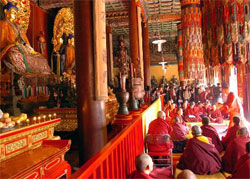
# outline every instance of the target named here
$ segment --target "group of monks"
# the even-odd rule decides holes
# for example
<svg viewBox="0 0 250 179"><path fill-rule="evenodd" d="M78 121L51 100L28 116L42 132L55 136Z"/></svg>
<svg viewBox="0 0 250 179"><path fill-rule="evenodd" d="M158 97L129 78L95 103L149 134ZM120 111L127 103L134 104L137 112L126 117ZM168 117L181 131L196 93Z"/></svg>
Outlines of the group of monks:
<svg viewBox="0 0 250 179"><path fill-rule="evenodd" d="M182 170L189 170L195 174L202 175L211 175L220 172L224 172L232 178L250 178L250 149L249 126L245 125L247 122L241 115L239 105L235 105L236 98L229 94L228 100L223 104L215 104L211 105L209 101L202 103L198 102L197 104L184 102L182 106L177 108L175 103L170 100L166 105L164 111L159 111L157 118L149 124L148 135L170 135L172 141L161 144L157 144L147 143L148 150L155 152L163 152L173 148L173 153L183 153L176 167ZM140 169L137 168L137 171L132 178L137 178L137 173L140 178L156 178L160 176L154 174L161 174L165 172L165 177L167 176L171 178L170 172L153 169L143 177ZM221 140L216 130L210 123L223 123L223 120L231 120L225 136L224 135ZM186 122L202 122L202 126L194 125L191 127L186 124ZM191 131L191 136L189 131Z"/></svg>

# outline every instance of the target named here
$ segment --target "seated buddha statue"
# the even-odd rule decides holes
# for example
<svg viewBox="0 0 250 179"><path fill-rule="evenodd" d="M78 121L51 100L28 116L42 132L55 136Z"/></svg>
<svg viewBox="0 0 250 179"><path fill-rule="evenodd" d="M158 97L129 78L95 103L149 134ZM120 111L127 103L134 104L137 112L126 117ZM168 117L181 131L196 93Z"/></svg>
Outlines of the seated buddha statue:
<svg viewBox="0 0 250 179"><path fill-rule="evenodd" d="M15 5L10 2L8 2L3 8L5 19L0 21L0 60L9 68L13 68L14 72L19 74L30 73L47 74L51 74L51 70L48 64L47 59L39 53L34 51L35 50L31 47L27 37L22 28L18 24L17 15L18 9Z"/></svg>

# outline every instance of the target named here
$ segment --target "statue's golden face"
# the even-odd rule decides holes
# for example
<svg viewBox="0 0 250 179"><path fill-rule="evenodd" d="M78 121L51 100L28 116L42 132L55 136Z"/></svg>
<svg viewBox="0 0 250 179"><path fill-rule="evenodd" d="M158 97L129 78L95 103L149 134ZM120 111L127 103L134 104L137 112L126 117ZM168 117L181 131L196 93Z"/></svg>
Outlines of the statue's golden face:
<svg viewBox="0 0 250 179"><path fill-rule="evenodd" d="M9 21L14 22L17 18L17 9L13 8L12 8L8 10L3 11L5 12L5 15L6 19L11 20Z"/></svg>

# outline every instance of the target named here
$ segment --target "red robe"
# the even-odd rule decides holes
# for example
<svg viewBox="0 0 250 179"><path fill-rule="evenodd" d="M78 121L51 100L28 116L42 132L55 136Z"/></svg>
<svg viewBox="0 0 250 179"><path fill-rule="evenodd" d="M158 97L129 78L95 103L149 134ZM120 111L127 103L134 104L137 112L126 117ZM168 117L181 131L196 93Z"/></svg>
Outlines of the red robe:
<svg viewBox="0 0 250 179"><path fill-rule="evenodd" d="M211 113L211 107L210 106L206 109L207 108L203 107L203 113L205 116L209 116Z"/></svg>
<svg viewBox="0 0 250 179"><path fill-rule="evenodd" d="M199 100L201 103L205 103L207 94L206 91L204 91L200 93L199 96Z"/></svg>
<svg viewBox="0 0 250 179"><path fill-rule="evenodd" d="M236 139L236 135L237 131L241 128L239 127L241 126L237 125L235 126L234 126L228 129L228 131L225 137L222 137L222 143L225 149L226 148L227 148L228 143L234 139L235 137Z"/></svg>
<svg viewBox="0 0 250 179"><path fill-rule="evenodd" d="M137 171L135 171L127 178L136 179L140 179L138 178L143 179L152 179L152 177L145 173L141 171L135 170Z"/></svg>
<svg viewBox="0 0 250 179"><path fill-rule="evenodd" d="M175 118L176 116L176 114L177 108L175 108L171 111L170 109L169 114L169 115L171 118Z"/></svg>
<svg viewBox="0 0 250 179"><path fill-rule="evenodd" d="M223 146L221 142L218 134L215 128L209 125L205 125L201 126L202 131L202 135L208 137L209 137L212 139L212 143L216 146L215 147L218 151L220 154L223 150Z"/></svg>
<svg viewBox="0 0 250 179"><path fill-rule="evenodd" d="M177 116L180 120L180 123L186 126L186 124L182 116L178 114L176 114L176 118Z"/></svg>
<svg viewBox="0 0 250 179"><path fill-rule="evenodd" d="M243 179L250 178L250 153L247 153L241 157L237 162L235 166L235 168L232 174L232 178L238 179L241 178Z"/></svg>
<svg viewBox="0 0 250 179"><path fill-rule="evenodd" d="M219 154L213 144L208 144L199 140L194 137L187 142L186 147L183 154L180 159L179 163L177 164L177 168L184 170L184 169L188 169L195 173L196 174L202 175L213 174L219 172L221 168L221 159Z"/></svg>
<svg viewBox="0 0 250 179"><path fill-rule="evenodd" d="M246 137L237 137L229 143L225 153L222 159L224 171L229 172L227 173L232 173L234 170L236 162L238 161L240 157L247 153L246 150L246 143L250 141L250 138Z"/></svg>
<svg viewBox="0 0 250 179"><path fill-rule="evenodd" d="M201 116L200 118L199 113L196 107L192 108L188 107L185 111L184 116L184 120L187 122L197 122L201 121ZM195 116L195 118L192 118L188 116L191 115Z"/></svg>
<svg viewBox="0 0 250 179"><path fill-rule="evenodd" d="M167 122L167 121L161 118L158 118L156 119L149 124L148 134L169 134L171 133L173 129L172 128ZM168 143L163 145L164 144L153 145L147 144L150 151L165 151L170 148L171 145L172 144Z"/></svg>
<svg viewBox="0 0 250 179"><path fill-rule="evenodd" d="M180 123L175 123L173 126L173 130L171 134L172 140L175 141L181 141L187 139L187 135L189 132L186 126Z"/></svg>
<svg viewBox="0 0 250 179"><path fill-rule="evenodd" d="M211 116L213 119L217 119L214 121L212 122L219 123L223 123L223 118L220 110L219 109L215 109L217 110L211 112Z"/></svg>
<svg viewBox="0 0 250 179"><path fill-rule="evenodd" d="M162 168L154 168L152 172L150 174L151 177L154 178L165 178L167 179L170 178L168 179L172 178L171 173L171 167L164 167Z"/></svg>

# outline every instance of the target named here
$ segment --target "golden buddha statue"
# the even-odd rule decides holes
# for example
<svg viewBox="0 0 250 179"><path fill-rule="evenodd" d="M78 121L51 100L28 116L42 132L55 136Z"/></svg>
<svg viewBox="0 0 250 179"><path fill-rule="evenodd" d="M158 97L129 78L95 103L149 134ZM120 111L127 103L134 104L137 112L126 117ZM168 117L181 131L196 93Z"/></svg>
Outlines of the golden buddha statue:
<svg viewBox="0 0 250 179"><path fill-rule="evenodd" d="M28 73L50 74L51 70L46 59L40 53L33 51L35 50L31 47L27 37L22 28L18 25L19 20L17 16L18 7L9 2L3 7L5 18L4 20L0 20L0 58L1 62L3 61L6 66L13 69L15 73L21 74Z"/></svg>

